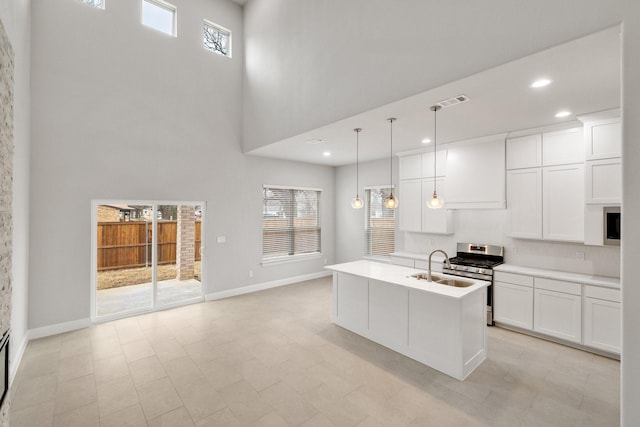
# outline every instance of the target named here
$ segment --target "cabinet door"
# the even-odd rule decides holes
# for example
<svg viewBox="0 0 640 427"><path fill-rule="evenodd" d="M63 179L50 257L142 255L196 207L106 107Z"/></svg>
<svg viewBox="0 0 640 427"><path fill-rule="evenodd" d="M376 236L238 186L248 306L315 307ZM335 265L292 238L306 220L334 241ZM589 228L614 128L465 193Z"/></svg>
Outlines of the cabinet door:
<svg viewBox="0 0 640 427"><path fill-rule="evenodd" d="M421 226L422 205L421 200L421 180L410 180L408 181L400 181L400 192L399 197L400 203L398 208L399 212L400 222L399 226L401 231L406 231L421 232Z"/></svg>
<svg viewBox="0 0 640 427"><path fill-rule="evenodd" d="M507 154L506 165L507 169L516 169L536 167L542 166L542 134L536 134L522 137L508 139L506 146L506 156Z"/></svg>
<svg viewBox="0 0 640 427"><path fill-rule="evenodd" d="M581 296L569 294L543 289L534 289L534 331L540 333L552 336L576 343L581 343L582 339L581 330Z"/></svg>
<svg viewBox="0 0 640 427"><path fill-rule="evenodd" d="M421 154L414 154L416 155L401 156L399 159L399 174L400 180L409 179L417 179L422 177L421 169L422 165Z"/></svg>
<svg viewBox="0 0 640 427"><path fill-rule="evenodd" d="M543 166L557 165L584 162L585 155L584 152L584 144L582 128L574 128L561 131L545 133L542 136L542 158Z"/></svg>
<svg viewBox="0 0 640 427"><path fill-rule="evenodd" d="M621 157L621 148L622 142L620 118L610 118L589 122L585 122L584 129L584 137L586 152L586 156L587 160L591 160L618 157Z"/></svg>
<svg viewBox="0 0 640 427"><path fill-rule="evenodd" d="M433 152L422 153L422 178L433 178L434 174L434 163ZM447 150L443 149L437 151L436 163L436 176L439 177L446 176Z"/></svg>
<svg viewBox="0 0 640 427"><path fill-rule="evenodd" d="M371 280L369 283L369 333L372 339L377 342L391 348L398 349L407 345L408 311L409 304L408 297L409 293L408 288L379 281Z"/></svg>
<svg viewBox="0 0 640 427"><path fill-rule="evenodd" d="M422 210L421 229L423 233L444 234L449 234L453 233L453 211L446 209L447 200L446 185L446 180L442 178L436 178L436 187L439 197L442 197L445 203L445 207L440 209L431 209L427 207L427 202L432 198L434 185L433 179L422 179Z"/></svg>
<svg viewBox="0 0 640 427"><path fill-rule="evenodd" d="M336 290L336 297L334 301L336 305L335 311L336 323L348 329L360 334L366 334L368 327L368 280L362 277L341 273L337 273Z"/></svg>
<svg viewBox="0 0 640 427"><path fill-rule="evenodd" d="M583 242L584 238L584 163L569 165L543 168L543 238L551 240Z"/></svg>
<svg viewBox="0 0 640 427"><path fill-rule="evenodd" d="M618 354L620 353L621 333L621 311L619 302L608 301L591 298L584 298L584 345L596 348Z"/></svg>
<svg viewBox="0 0 640 427"><path fill-rule="evenodd" d="M533 289L532 287L500 282L496 282L493 286L493 313L495 321L529 330L533 330Z"/></svg>
<svg viewBox="0 0 640 427"><path fill-rule="evenodd" d="M507 207L509 211L511 227L510 236L519 238L542 239L542 172L541 168L533 168L531 169L525 169L511 170L507 171Z"/></svg>
<svg viewBox="0 0 640 427"><path fill-rule="evenodd" d="M450 209L505 209L505 140L491 140L486 142L464 143L449 144L447 158L447 199L444 205Z"/></svg>
<svg viewBox="0 0 640 427"><path fill-rule="evenodd" d="M586 161L586 203L621 203L622 179L621 158L612 158L614 159Z"/></svg>

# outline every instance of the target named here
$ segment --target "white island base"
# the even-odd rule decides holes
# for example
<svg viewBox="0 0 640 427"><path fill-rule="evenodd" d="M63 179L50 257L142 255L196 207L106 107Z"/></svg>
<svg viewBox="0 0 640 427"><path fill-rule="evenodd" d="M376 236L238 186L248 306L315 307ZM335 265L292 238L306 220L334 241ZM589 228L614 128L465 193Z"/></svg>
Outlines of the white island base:
<svg viewBox="0 0 640 427"><path fill-rule="evenodd" d="M326 267L333 271L333 323L431 367L459 380L463 380L486 359L486 289L488 282L473 280L474 285L464 288L457 288L418 280L407 276L424 271L365 260Z"/></svg>

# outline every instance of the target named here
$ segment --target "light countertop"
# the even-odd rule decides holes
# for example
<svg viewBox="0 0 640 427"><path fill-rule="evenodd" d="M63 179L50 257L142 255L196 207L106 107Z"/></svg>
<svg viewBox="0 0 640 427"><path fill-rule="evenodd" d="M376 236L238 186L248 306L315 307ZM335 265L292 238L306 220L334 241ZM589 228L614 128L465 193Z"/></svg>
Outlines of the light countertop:
<svg viewBox="0 0 640 427"><path fill-rule="evenodd" d="M471 281L475 284L465 288L456 287L434 283L430 283L423 280L416 279L408 276L418 273L424 273L424 270L378 262L367 260L356 261L324 267L335 272L345 273L416 289L447 297L456 298L462 298L466 295L470 294L489 285L489 282L456 276L444 275L440 273L434 274L446 278Z"/></svg>
<svg viewBox="0 0 640 427"><path fill-rule="evenodd" d="M495 271L534 276L577 283L597 286L618 289L620 289L620 279L611 277L599 276L561 271L519 266L510 264L502 264L494 268Z"/></svg>

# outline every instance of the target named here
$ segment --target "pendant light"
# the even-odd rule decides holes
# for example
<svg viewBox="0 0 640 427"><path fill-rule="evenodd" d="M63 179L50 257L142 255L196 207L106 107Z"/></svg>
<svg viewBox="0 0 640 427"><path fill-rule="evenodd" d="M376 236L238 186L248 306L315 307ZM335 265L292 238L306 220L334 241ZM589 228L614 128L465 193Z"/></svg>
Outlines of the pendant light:
<svg viewBox="0 0 640 427"><path fill-rule="evenodd" d="M364 204L362 200L359 196L359 137L359 133L363 130L360 128L355 128L354 130L356 133L356 198L352 199L351 204L352 208L357 209L363 208Z"/></svg>
<svg viewBox="0 0 640 427"><path fill-rule="evenodd" d="M398 207L399 202L398 198L393 195L393 160L393 122L397 119L395 118L386 119L390 122L390 145L391 149L390 154L390 194L384 201L384 206L389 209L394 209Z"/></svg>
<svg viewBox="0 0 640 427"><path fill-rule="evenodd" d="M434 173L433 177L434 191L431 199L427 203L428 208L434 209L438 209L442 208L444 204L444 200L438 196L436 186L436 164L437 154L436 147L437 149L436 129L436 121L437 111L441 109L441 106L435 105L429 109L434 112L434 149L433 153L434 161Z"/></svg>

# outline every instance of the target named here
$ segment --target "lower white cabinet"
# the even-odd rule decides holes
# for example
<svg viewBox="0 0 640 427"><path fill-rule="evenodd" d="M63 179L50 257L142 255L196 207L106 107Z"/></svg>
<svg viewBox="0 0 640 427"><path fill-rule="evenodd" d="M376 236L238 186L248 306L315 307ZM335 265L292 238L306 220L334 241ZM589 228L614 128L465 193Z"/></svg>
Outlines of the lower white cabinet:
<svg viewBox="0 0 640 427"><path fill-rule="evenodd" d="M582 305L581 288L580 284L573 283L541 278L535 278L534 299L534 331L540 333L577 343L582 343L582 314L581 309Z"/></svg>
<svg viewBox="0 0 640 427"><path fill-rule="evenodd" d="M343 274L334 274L334 286L336 290L334 293L334 319L340 324L360 334L365 333L368 329L368 319L369 315L368 298L369 293L368 280L358 276Z"/></svg>
<svg viewBox="0 0 640 427"><path fill-rule="evenodd" d="M620 354L621 346L621 322L620 291L613 289L606 289L589 286L585 286L584 309L584 345L617 354Z"/></svg>
<svg viewBox="0 0 640 427"><path fill-rule="evenodd" d="M533 287L525 286L502 282L495 282L493 286L493 313L495 321L524 329L533 330Z"/></svg>

